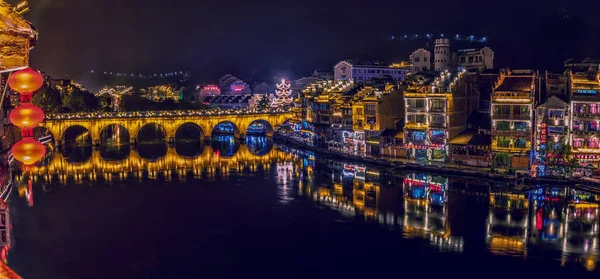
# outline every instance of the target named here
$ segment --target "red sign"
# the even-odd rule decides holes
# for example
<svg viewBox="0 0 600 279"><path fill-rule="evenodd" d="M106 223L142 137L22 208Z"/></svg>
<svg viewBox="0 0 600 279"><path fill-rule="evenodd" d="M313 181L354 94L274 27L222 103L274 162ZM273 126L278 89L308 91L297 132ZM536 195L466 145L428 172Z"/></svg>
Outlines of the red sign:
<svg viewBox="0 0 600 279"><path fill-rule="evenodd" d="M540 143L542 144L546 144L547 140L547 124L545 123L541 123L540 128Z"/></svg>
<svg viewBox="0 0 600 279"><path fill-rule="evenodd" d="M576 154L575 153L574 158L579 159L600 159L600 155L592 154Z"/></svg>

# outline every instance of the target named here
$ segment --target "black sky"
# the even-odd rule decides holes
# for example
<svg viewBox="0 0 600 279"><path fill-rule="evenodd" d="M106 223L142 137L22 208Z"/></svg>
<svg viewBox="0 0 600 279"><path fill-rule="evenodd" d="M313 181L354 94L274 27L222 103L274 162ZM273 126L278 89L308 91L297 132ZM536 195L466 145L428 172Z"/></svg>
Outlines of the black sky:
<svg viewBox="0 0 600 279"><path fill-rule="evenodd" d="M408 50L423 45L424 41L398 42L386 40L386 36L409 33L448 33L474 34L488 37L490 46L496 51L497 66L530 67L532 51L530 44L546 44L535 37L544 16L557 14L565 8L569 14L596 28L598 21L597 12L600 6L597 0L548 0L544 1L518 0L490 1L486 0L424 1L375 1L305 0L301 1L175 0L29 0L32 11L25 15L40 32L38 44L32 53L31 65L56 77L68 76L77 78L89 70L144 73L165 72L189 68L202 78L211 79L229 72L241 76L266 76L270 71L286 70L295 76L309 75L316 68L330 69L334 62L345 58L390 59L408 59ZM590 36L597 38L599 32L593 31Z"/></svg>

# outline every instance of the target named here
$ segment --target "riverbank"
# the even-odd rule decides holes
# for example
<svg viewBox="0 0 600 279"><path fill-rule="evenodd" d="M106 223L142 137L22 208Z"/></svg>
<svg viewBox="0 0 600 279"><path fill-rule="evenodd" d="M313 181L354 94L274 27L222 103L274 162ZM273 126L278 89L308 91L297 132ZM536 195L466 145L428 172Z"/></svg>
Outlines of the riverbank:
<svg viewBox="0 0 600 279"><path fill-rule="evenodd" d="M550 185L559 187L572 186L583 188L588 191L600 192L600 180L566 179L559 179L532 177L524 172L518 172L514 174L500 174L492 173L490 168L466 166L449 163L419 161L407 159L376 156L362 156L333 151L307 144L284 136L277 135L273 137L275 143L282 143L300 148L306 149L331 159L340 159L362 164L389 168L393 172L398 172L417 171L429 173L440 173L446 175L466 176L481 179L486 179L503 183L514 183L517 190L530 190L533 188ZM521 185L536 185L532 187L525 187Z"/></svg>

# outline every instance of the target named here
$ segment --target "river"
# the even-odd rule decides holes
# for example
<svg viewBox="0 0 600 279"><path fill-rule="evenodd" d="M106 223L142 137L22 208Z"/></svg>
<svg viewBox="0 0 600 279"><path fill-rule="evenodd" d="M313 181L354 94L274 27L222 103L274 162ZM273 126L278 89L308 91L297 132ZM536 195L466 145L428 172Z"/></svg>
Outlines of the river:
<svg viewBox="0 0 600 279"><path fill-rule="evenodd" d="M226 138L212 144L180 143L174 149L162 143L132 148L125 146L98 149L87 147L51 152L40 166L28 171L15 173L15 186L10 199L10 249L2 254L10 266L25 278L260 278L264 277L295 278L334 278L385 275L391 276L414 275L429 277L437 275L534 275L551 276L580 274L597 278L599 271L599 196L567 188L543 188L523 193L510 190L510 185L464 177L453 177L417 172L401 173L321 158L311 153L280 145L276 146L267 138L254 137L246 144Z"/></svg>

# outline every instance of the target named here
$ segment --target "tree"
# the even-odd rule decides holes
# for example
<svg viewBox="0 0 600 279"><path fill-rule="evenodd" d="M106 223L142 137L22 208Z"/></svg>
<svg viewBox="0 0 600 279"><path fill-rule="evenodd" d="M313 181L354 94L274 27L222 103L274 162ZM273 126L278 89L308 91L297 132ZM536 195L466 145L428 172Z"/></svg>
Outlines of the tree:
<svg viewBox="0 0 600 279"><path fill-rule="evenodd" d="M63 105L73 112L85 112L96 111L98 108L98 99L94 95L87 91L76 90L71 93L64 94L63 99Z"/></svg>
<svg viewBox="0 0 600 279"><path fill-rule="evenodd" d="M503 168L510 167L510 161L511 159L509 154L507 153L499 153L494 156L493 164L492 164L494 168L499 167Z"/></svg>
<svg viewBox="0 0 600 279"><path fill-rule="evenodd" d="M265 109L269 108L271 102L267 95L268 94L264 94L259 100L257 103L257 109L261 110L265 110Z"/></svg>
<svg viewBox="0 0 600 279"><path fill-rule="evenodd" d="M62 106L61 96L59 91L54 88L47 86L43 86L33 95L32 99L32 103L37 106L41 108L44 112L49 113L59 113Z"/></svg>
<svg viewBox="0 0 600 279"><path fill-rule="evenodd" d="M100 110L105 111L109 111L113 110L112 97L108 94L103 94L99 96L98 97L98 105Z"/></svg>

